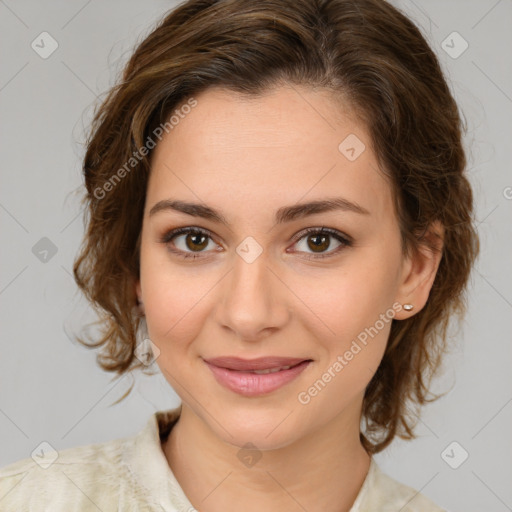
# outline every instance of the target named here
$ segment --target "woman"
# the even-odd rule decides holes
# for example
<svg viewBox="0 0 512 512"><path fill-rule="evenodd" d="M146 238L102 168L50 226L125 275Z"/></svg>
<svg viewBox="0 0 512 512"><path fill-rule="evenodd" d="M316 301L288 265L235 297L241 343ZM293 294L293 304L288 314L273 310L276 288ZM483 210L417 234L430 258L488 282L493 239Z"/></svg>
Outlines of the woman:
<svg viewBox="0 0 512 512"><path fill-rule="evenodd" d="M138 436L61 451L56 460L22 460L1 470L0 493L5 510L197 510L208 512L235 510L373 511L378 510L426 511L443 510L425 496L382 473L372 456L387 447L395 437L414 438L408 407L426 403L429 381L439 366L450 316L464 311L464 292L478 249L471 188L466 177L460 116L435 56L414 24L383 0L303 0L219 1L189 0L170 13L135 50L122 77L97 111L83 164L89 226L73 271L78 285L102 314L101 367L122 374L155 362L181 399L180 408L155 413Z"/></svg>

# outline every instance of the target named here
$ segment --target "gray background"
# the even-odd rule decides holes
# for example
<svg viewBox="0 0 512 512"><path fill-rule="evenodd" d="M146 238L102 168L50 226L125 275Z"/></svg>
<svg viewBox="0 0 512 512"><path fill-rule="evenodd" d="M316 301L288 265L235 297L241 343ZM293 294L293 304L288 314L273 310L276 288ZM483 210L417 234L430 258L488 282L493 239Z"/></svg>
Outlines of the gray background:
<svg viewBox="0 0 512 512"><path fill-rule="evenodd" d="M94 352L71 342L68 336L95 317L77 290L70 271L83 234L82 214L75 190L80 185L84 135L96 97L112 86L134 44L148 34L153 23L176 4L171 1L70 1L0 0L0 35L3 51L0 75L1 163L0 219L2 228L0 287L1 343L0 372L0 466L28 456L43 440L60 449L132 435L140 430L155 410L177 406L178 399L162 376L137 375L131 396L119 404L111 405L127 390L131 377L115 380L96 366ZM475 189L482 250L470 289L468 314L460 330L451 334L452 353L446 358L444 375L436 381L435 390L452 390L446 397L425 408L413 443L396 440L390 448L375 457L382 468L395 478L419 490L450 511L512 511L511 423L512 417L511 331L512 277L510 270L512 190L511 160L512 64L509 56L512 45L512 2L508 0L401 1L396 2L423 30L440 59L468 122L467 140L470 177ZM30 46L43 30L49 32L59 45L54 54L43 60ZM58 251L43 263L32 250L43 237L50 239ZM461 460L464 449L470 457L456 469L450 468ZM456 58L465 43L452 32L457 31L470 46ZM459 444L452 450L444 451L455 440Z"/></svg>

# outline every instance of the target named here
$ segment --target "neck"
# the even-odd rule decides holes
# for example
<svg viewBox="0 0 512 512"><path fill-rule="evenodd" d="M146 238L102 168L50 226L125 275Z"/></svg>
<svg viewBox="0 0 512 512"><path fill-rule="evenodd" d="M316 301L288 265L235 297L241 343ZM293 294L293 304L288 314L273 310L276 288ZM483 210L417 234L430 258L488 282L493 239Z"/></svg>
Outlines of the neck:
<svg viewBox="0 0 512 512"><path fill-rule="evenodd" d="M228 443L218 437L187 405L183 404L180 418L163 444L163 449L172 471L192 505L203 512L220 512L234 508L232 503L243 504L246 512L265 510L269 511L306 510L310 512L348 512L354 502L368 472L371 459L360 443L358 414L361 407L353 407L321 428L284 447L260 452L240 452L241 448ZM241 457L245 453L249 458Z"/></svg>

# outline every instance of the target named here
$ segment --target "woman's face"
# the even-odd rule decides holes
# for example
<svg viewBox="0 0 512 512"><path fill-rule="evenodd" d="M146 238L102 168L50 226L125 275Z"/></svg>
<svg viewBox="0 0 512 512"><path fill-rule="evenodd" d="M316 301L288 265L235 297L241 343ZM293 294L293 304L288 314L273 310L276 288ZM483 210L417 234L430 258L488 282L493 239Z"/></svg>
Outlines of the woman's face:
<svg viewBox="0 0 512 512"><path fill-rule="evenodd" d="M402 258L399 229L389 185L381 174L364 125L332 102L327 93L298 87L282 88L258 98L247 99L227 90L211 89L195 97L197 104L163 137L154 151L144 214L141 251L141 276L136 288L143 302L150 340L161 350L157 362L165 377L188 407L220 438L240 447L249 441L263 449L285 446L333 423L349 425L358 432L363 393L383 357L392 319L408 316L398 304L411 299L410 261ZM304 205L331 200L331 208ZM191 228L193 233L168 234L179 228ZM292 366L269 374L253 371ZM178 202L187 208L172 209L166 201ZM239 358L246 361L219 359L215 358Z"/></svg>

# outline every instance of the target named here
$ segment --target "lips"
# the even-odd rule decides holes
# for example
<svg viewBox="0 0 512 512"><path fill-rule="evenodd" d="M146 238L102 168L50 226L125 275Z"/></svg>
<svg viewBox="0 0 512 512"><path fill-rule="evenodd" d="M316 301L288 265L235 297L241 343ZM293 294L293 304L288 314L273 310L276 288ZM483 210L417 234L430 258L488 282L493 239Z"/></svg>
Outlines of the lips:
<svg viewBox="0 0 512 512"><path fill-rule="evenodd" d="M218 383L231 391L244 396L253 397L268 394L277 390L297 378L309 365L312 361L311 359L280 357L271 356L250 360L233 357L221 357L204 360Z"/></svg>

